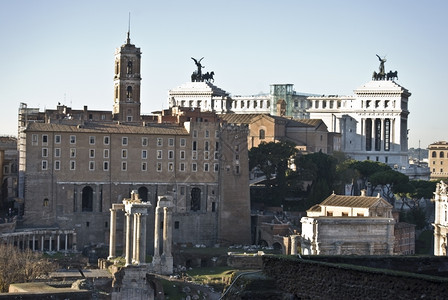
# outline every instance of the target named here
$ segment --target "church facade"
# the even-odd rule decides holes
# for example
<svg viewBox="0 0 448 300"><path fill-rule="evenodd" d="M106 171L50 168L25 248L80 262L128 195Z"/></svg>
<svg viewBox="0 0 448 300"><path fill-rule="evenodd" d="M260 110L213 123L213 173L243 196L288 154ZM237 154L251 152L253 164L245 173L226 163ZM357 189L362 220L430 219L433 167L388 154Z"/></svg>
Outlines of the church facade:
<svg viewBox="0 0 448 300"><path fill-rule="evenodd" d="M19 113L19 195L24 201L24 226L30 228L70 229L76 231L76 239L70 236L69 248L76 243L78 249L94 244L108 243L110 211L114 203L120 203L135 190L144 202L150 202L153 208L157 207L157 197L167 195L173 198L173 242L210 245L221 244L245 244L250 242L250 224L247 139L248 131L246 126L228 126L220 122L214 113L203 113L198 110L170 110L158 119L151 120L140 115L140 64L141 50L130 43L129 33L126 43L116 50L115 57L114 93L113 111L92 111L86 106L79 111L59 104L57 109L42 112L22 104ZM123 246L123 217L119 217L116 224L117 247ZM55 239L49 235L38 241L43 247L55 249ZM154 228L154 211L151 210L147 219L147 228ZM148 249L152 248L153 232L147 231Z"/></svg>

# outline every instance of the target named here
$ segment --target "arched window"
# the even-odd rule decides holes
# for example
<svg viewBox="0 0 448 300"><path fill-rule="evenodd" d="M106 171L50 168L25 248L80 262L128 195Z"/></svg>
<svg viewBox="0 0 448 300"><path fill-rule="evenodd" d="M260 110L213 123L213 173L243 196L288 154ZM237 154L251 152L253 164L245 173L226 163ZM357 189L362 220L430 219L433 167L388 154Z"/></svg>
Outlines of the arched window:
<svg viewBox="0 0 448 300"><path fill-rule="evenodd" d="M129 61L127 65L127 74L132 74L133 72L133 66L132 61Z"/></svg>
<svg viewBox="0 0 448 300"><path fill-rule="evenodd" d="M140 187L138 190L139 197L140 197L143 202L147 202L148 200L148 189L145 187Z"/></svg>
<svg viewBox="0 0 448 300"><path fill-rule="evenodd" d="M132 88L133 87L129 86L127 88L127 98L132 98Z"/></svg>
<svg viewBox="0 0 448 300"><path fill-rule="evenodd" d="M192 211L196 211L200 210L201 202L201 190L198 188L196 187L191 190L191 209Z"/></svg>
<svg viewBox="0 0 448 300"><path fill-rule="evenodd" d="M444 158L444 153L442 150L439 155L440 158Z"/></svg>
<svg viewBox="0 0 448 300"><path fill-rule="evenodd" d="M432 154L432 158L436 158L437 156L437 155L436 151L433 151Z"/></svg>
<svg viewBox="0 0 448 300"><path fill-rule="evenodd" d="M118 74L119 72L119 63L120 62L116 61L115 68L115 74Z"/></svg>
<svg viewBox="0 0 448 300"><path fill-rule="evenodd" d="M259 139L261 140L265 139L265 130L264 129L260 129L259 132Z"/></svg>
<svg viewBox="0 0 448 300"><path fill-rule="evenodd" d="M87 186L83 188L82 193L82 211L85 212L89 212L93 211L93 189L89 186Z"/></svg>

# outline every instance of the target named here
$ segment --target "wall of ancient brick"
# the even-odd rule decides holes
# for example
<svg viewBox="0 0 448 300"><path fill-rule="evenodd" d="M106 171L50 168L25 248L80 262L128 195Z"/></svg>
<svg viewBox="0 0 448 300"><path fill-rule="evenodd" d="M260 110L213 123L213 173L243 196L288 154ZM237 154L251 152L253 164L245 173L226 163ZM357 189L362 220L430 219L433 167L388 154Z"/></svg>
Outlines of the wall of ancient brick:
<svg viewBox="0 0 448 300"><path fill-rule="evenodd" d="M294 258L263 256L263 272L275 279L279 289L293 294L301 299L422 299L442 299L448 294L448 280L444 278L385 270L373 269L364 267L340 265Z"/></svg>

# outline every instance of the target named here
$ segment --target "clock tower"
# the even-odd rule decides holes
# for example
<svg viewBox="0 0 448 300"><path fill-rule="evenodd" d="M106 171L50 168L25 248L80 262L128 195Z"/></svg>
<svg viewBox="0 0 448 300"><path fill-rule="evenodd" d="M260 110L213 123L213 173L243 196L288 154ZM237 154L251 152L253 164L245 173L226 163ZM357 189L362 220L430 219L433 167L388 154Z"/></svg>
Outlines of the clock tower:
<svg viewBox="0 0 448 300"><path fill-rule="evenodd" d="M128 31L126 43L120 47L116 49L115 54L114 95L113 116L114 120L125 122L140 122L140 111L141 105L140 101L141 81L140 68L141 70L141 55L140 48L136 47L130 41L130 31Z"/></svg>

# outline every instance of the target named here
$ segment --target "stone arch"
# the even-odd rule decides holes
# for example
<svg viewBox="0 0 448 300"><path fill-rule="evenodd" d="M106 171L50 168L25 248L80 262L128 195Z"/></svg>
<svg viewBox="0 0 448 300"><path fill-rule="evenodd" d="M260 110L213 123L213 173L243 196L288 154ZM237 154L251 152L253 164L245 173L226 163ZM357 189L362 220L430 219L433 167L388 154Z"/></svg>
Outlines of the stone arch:
<svg viewBox="0 0 448 300"><path fill-rule="evenodd" d="M277 115L280 116L285 116L286 114L286 101L282 99L279 99L277 102L276 106L277 110Z"/></svg>
<svg viewBox="0 0 448 300"><path fill-rule="evenodd" d="M262 247L268 247L269 246L267 242L268 241L263 240L259 240L258 245Z"/></svg>
<svg viewBox="0 0 448 300"><path fill-rule="evenodd" d="M139 188L138 187L138 192L140 199L141 197L142 202L147 202L148 200L148 188L147 188L143 186Z"/></svg>
<svg viewBox="0 0 448 300"><path fill-rule="evenodd" d="M88 186L85 186L82 190L82 211L85 212L89 212L93 211L93 191L92 187Z"/></svg>
<svg viewBox="0 0 448 300"><path fill-rule="evenodd" d="M272 245L273 248L275 253L281 254L283 249L283 246L278 242L274 242Z"/></svg>

